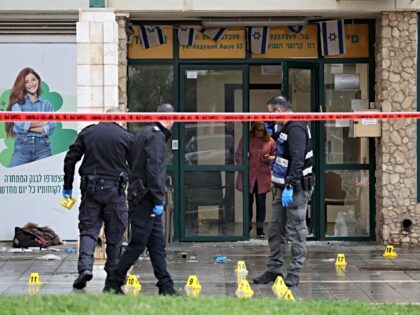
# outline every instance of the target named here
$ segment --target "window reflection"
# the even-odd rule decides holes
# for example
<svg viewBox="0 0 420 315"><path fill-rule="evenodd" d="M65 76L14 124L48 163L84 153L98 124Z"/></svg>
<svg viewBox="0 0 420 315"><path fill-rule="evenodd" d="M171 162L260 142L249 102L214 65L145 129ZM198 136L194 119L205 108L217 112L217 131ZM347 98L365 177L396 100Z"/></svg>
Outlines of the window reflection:
<svg viewBox="0 0 420 315"><path fill-rule="evenodd" d="M350 112L354 110L360 110L369 108L368 64L329 64L325 66L325 81L326 111L331 112ZM326 121L325 126L326 130L325 135L326 139L325 152L327 163L335 164L352 163L366 164L369 161L368 138L350 138L350 121Z"/></svg>
<svg viewBox="0 0 420 315"><path fill-rule="evenodd" d="M369 236L369 176L367 170L345 170L341 171L335 170L333 171L326 171L325 176L325 195L326 217L326 236L342 237Z"/></svg>

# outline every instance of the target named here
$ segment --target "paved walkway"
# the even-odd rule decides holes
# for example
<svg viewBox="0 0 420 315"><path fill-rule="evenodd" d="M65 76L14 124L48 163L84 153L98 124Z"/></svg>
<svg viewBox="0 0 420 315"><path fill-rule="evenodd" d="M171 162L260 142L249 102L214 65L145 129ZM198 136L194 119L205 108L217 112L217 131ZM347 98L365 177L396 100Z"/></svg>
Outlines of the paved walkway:
<svg viewBox="0 0 420 315"><path fill-rule="evenodd" d="M298 287L291 289L295 298L303 300L318 299L338 300L345 299L378 302L418 303L420 299L420 249L410 249L396 248L397 258L390 260L383 257L385 246L368 243L359 244L349 243L313 243L308 244L308 254ZM202 287L201 295L210 296L235 296L237 285L234 269L238 260L244 260L249 273L247 278L254 292L254 297L263 296L274 297L270 285L256 285L252 283L252 278L264 272L268 253L267 241L252 241L248 242L224 243L173 243L168 246L168 265L175 282L176 288L184 296L184 286L190 274L197 275ZM75 248L78 244L70 243L64 246L55 247L58 251L51 250L15 253L7 252L0 252L0 295L34 294L28 288L28 280L31 272L38 272L43 285L37 294L61 294L72 293L72 283L76 277L77 254L64 252L64 248ZM142 286L141 294L158 294L150 262L147 256L142 256L132 273L138 275ZM103 266L97 265L94 271L94 278L83 292L96 293L102 292L105 276ZM336 271L334 263L338 253L344 253L348 264L344 271ZM226 256L228 260L223 263L215 263L215 256ZM43 260L44 255L57 255L59 260ZM10 248L8 243L2 243L0 247Z"/></svg>

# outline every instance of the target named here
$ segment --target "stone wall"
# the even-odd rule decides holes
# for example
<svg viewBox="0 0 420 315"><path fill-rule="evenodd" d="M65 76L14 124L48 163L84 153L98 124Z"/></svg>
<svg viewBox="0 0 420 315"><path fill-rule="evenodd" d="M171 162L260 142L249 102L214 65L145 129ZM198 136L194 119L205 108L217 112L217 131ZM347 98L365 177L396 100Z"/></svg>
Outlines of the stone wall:
<svg viewBox="0 0 420 315"><path fill-rule="evenodd" d="M123 14L117 13L118 33L118 58L119 62L118 69L118 102L120 110L126 111L127 107L127 60L128 56L127 37L127 31L126 33L128 14Z"/></svg>
<svg viewBox="0 0 420 315"><path fill-rule="evenodd" d="M377 239L385 244L404 245L417 245L419 241L420 219L420 209L417 204L416 157L416 121L411 119L386 120L382 122L382 137L376 140L376 213ZM417 12L384 12L377 21L376 30L376 68L375 79L376 107L384 111L416 111L416 71L417 49ZM404 228L402 223L405 219L408 226L411 221L411 226Z"/></svg>

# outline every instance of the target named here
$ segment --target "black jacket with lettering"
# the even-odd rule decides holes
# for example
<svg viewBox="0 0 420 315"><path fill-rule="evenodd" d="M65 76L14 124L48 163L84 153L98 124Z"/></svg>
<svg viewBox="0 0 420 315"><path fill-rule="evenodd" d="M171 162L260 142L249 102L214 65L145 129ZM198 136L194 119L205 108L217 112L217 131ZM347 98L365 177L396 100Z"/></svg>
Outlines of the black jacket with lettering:
<svg viewBox="0 0 420 315"><path fill-rule="evenodd" d="M137 133L130 151L130 160L132 161L131 174L129 182L129 192L130 190L130 185L141 180L148 191L148 198L151 198L154 205L159 205L164 203L165 184L166 172L165 156L166 154L166 144L172 133L159 123L143 126Z"/></svg>
<svg viewBox="0 0 420 315"><path fill-rule="evenodd" d="M79 169L80 176L93 175L102 176L109 179L115 178L117 180L121 173L129 174L129 150L133 140L134 136L118 124L111 122L101 122L97 124L88 126L79 133L75 141L69 148L64 160L64 189L72 189L73 182L76 163L83 157L82 163Z"/></svg>

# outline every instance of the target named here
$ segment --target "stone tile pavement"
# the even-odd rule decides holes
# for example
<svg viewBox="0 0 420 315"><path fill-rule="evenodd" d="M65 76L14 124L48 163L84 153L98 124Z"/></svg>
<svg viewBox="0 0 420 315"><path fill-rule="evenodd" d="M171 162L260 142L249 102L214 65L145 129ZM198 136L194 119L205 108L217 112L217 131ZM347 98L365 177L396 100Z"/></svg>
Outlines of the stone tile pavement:
<svg viewBox="0 0 420 315"><path fill-rule="evenodd" d="M396 248L398 258L388 259L383 258L385 246L372 243L310 242L308 246L308 255L302 272L299 286L292 289L294 297L301 300L319 299L336 300L346 299L373 302L420 303L420 248ZM248 271L247 278L254 292L254 297L263 296L274 297L270 285L256 285L252 283L252 278L264 272L268 254L267 241L253 240L248 242L206 243L172 243L168 245L168 265L175 282L176 289L185 296L184 286L189 275L196 274L202 286L201 296L235 296L237 285L234 269L238 260L244 260ZM52 250L12 253L7 251L10 247L10 243L0 243L0 247L5 246L6 252L0 252L0 295L9 295L34 294L28 286L29 275L33 272L39 273L43 285L37 294L59 294L76 293L72 288L72 283L77 276L77 253L65 253L64 248L77 248L76 242L52 248L59 251ZM141 294L157 294L156 283L148 256L143 254L131 273L138 275L142 288ZM93 293L101 293L106 275L100 261L95 266L93 279L82 292ZM347 265L345 269L336 270L334 263L338 253L345 254ZM215 263L215 256L226 256L228 260L223 263ZM60 260L44 260L44 255L57 255Z"/></svg>

